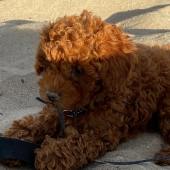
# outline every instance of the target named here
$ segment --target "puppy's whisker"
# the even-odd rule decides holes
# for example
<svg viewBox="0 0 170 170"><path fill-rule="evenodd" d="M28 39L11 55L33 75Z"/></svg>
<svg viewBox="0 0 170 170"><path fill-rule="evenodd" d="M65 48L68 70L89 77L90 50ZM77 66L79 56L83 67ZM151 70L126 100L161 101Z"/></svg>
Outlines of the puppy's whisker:
<svg viewBox="0 0 170 170"><path fill-rule="evenodd" d="M36 100L40 101L41 103L48 104L54 104L50 102L44 100L39 97L36 97Z"/></svg>

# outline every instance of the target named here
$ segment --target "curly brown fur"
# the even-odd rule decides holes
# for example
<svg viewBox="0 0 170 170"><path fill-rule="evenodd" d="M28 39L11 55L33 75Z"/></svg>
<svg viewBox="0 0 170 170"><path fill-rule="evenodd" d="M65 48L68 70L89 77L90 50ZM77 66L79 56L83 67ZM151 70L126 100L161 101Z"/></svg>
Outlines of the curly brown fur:
<svg viewBox="0 0 170 170"><path fill-rule="evenodd" d="M61 98L54 102L53 105L58 106L64 110L69 109L73 110L84 107L87 109L87 113L74 119L65 117L66 126L65 131L65 138L62 139L58 137L58 113L51 111L53 106L46 106L39 116L35 118L31 116L15 122L7 133L7 136L28 139L34 142L42 142L41 148L36 151L36 159L35 163L36 169L43 170L76 169L92 161L109 150L113 150L121 141L125 140L142 131L147 130L153 120L157 119L158 124L161 133L168 143L170 143L170 50L169 46L154 46L152 47L140 44L134 44L122 30L116 26L105 22L85 10L80 16L73 16L61 18L47 27L42 31L40 43L37 54L35 67L37 74L42 76L39 82L40 90L40 94L43 99L48 101L47 93L52 92ZM170 156L170 149L168 148L160 152L160 155ZM163 160L162 164L165 163L169 164L169 161Z"/></svg>

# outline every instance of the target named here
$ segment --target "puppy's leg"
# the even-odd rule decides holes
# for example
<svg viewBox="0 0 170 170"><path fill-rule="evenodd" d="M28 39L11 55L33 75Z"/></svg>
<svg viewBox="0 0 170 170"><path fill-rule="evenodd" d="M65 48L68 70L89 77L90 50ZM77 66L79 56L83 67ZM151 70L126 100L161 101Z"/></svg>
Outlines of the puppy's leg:
<svg viewBox="0 0 170 170"><path fill-rule="evenodd" d="M36 158L35 165L37 170L73 170L80 168L84 165L88 163L93 161L101 155L102 155L108 150L112 149L116 147L118 142L118 139L115 135L115 141L111 144L112 143L109 144L113 146L109 146L108 142L105 141L92 131L90 132L88 131L82 134L79 134L75 129L75 132L68 136L64 138L57 138L59 139L52 138L47 136L41 146L41 148L36 151ZM69 130L73 132L74 130L69 127Z"/></svg>
<svg viewBox="0 0 170 170"><path fill-rule="evenodd" d="M14 138L24 139L32 142L37 143L41 142L47 134L51 136L55 134L57 130L58 126L58 114L48 107L45 107L38 115L34 116L27 116L20 120L18 120L14 121L11 127L5 132L5 136L9 137Z"/></svg>
<svg viewBox="0 0 170 170"><path fill-rule="evenodd" d="M166 93L166 95L163 100L161 107L160 114L160 130L163 137L165 141L169 144L170 144L170 92L168 93ZM156 159L157 159L159 160L155 162L158 164L165 165L170 165L170 147L166 147L168 148L164 148L157 154L156 155Z"/></svg>

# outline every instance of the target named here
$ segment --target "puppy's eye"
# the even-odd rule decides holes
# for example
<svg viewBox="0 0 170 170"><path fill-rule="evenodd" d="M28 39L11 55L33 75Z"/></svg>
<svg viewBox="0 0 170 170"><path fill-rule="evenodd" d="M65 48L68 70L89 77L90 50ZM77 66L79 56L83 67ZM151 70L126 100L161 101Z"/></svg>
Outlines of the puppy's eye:
<svg viewBox="0 0 170 170"><path fill-rule="evenodd" d="M84 73L84 69L79 66L75 66L72 68L72 72L73 76L79 77L83 75Z"/></svg>

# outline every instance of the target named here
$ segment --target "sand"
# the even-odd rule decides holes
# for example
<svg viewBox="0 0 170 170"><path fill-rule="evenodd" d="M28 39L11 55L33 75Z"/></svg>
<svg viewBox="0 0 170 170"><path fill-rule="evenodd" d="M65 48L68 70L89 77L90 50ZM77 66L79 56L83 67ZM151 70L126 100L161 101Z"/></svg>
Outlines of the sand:
<svg viewBox="0 0 170 170"><path fill-rule="evenodd" d="M122 1L118 0L100 0L96 1L90 0L82 1L84 0L62 0L64 1L56 0L7 0L0 0L0 113L4 113L0 117L0 133L2 133L11 123L14 119L17 119L29 114L34 114L41 110L42 105L34 99L38 94L37 79L34 72L34 62L36 49L39 37L39 32L43 25L50 21L55 21L55 19L64 15L79 14L83 9L87 9L93 12L109 22L116 23L132 36L136 42L140 42L150 44L165 44L170 43L170 0L126 0ZM110 160L119 161L136 160L148 158L152 158L155 153L161 148L163 142L158 134L149 133L145 133L134 139L120 145L116 151L107 153L101 160ZM84 168L86 170L138 170L166 170L170 169L170 166L162 167L156 165L152 163L144 163L139 165L124 166L100 165L92 164ZM10 168L0 166L0 170L6 170ZM24 167L23 169L27 170L30 168Z"/></svg>

